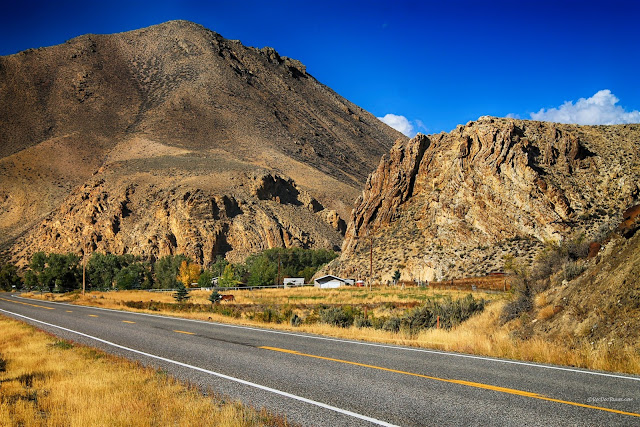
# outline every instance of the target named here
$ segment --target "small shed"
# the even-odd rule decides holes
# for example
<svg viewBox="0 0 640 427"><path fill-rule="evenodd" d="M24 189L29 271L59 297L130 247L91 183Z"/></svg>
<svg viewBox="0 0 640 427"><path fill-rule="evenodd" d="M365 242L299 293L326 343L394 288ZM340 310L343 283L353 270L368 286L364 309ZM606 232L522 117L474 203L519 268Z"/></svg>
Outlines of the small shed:
<svg viewBox="0 0 640 427"><path fill-rule="evenodd" d="M347 285L353 285L354 281L351 279L346 279L331 275L325 275L314 280L314 286L321 288L336 288Z"/></svg>
<svg viewBox="0 0 640 427"><path fill-rule="evenodd" d="M283 279L283 283L285 288L291 287L295 287L304 286L304 278L285 278Z"/></svg>

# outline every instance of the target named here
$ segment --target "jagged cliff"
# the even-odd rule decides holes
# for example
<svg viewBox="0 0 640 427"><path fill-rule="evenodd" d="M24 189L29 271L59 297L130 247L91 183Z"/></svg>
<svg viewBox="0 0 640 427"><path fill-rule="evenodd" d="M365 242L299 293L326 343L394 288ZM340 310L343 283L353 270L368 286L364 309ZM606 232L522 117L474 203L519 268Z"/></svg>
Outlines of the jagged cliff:
<svg viewBox="0 0 640 427"><path fill-rule="evenodd" d="M236 258L271 246L339 247L346 218L369 172L401 135L317 81L299 61L279 55L273 48L250 48L188 21L174 21L140 30L110 35L84 35L57 46L30 50L0 58L0 245L15 261L23 260L36 250L81 252L84 239L91 242L92 249L153 256L184 252L205 263L213 256L229 254Z"/></svg>
<svg viewBox="0 0 640 427"><path fill-rule="evenodd" d="M459 127L447 134L419 135L409 141L399 141L381 161L376 171L370 175L351 215L341 256L327 270L339 274L368 277L372 242L374 277L385 282L397 268L401 271L404 279L437 279L481 275L502 270L506 253L531 262L547 240L555 241L582 233L591 240L620 223L623 211L640 199L640 125L584 126L484 117Z"/></svg>

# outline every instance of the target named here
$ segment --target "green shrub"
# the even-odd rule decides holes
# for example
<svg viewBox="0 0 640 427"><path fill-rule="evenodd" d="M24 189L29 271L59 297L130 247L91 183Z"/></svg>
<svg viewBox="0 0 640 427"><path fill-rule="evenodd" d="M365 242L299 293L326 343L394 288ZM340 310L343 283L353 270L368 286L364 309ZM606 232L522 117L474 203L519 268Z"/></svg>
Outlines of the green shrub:
<svg viewBox="0 0 640 427"><path fill-rule="evenodd" d="M533 308L533 292L529 286L525 286L517 291L514 300L506 304L502 313L502 323L505 323L514 319L529 311Z"/></svg>
<svg viewBox="0 0 640 427"><path fill-rule="evenodd" d="M387 320L386 320L382 326L382 329L386 331L393 332L399 332L402 321L399 317L392 317Z"/></svg>
<svg viewBox="0 0 640 427"><path fill-rule="evenodd" d="M368 327L372 327L372 323L370 319L360 315L354 317L354 323L355 327L360 328Z"/></svg>
<svg viewBox="0 0 640 427"><path fill-rule="evenodd" d="M341 307L329 307L331 308L322 309L320 312L320 321L323 323L331 324L331 325L343 327L348 327L352 325L354 320L354 316L352 310L345 310Z"/></svg>
<svg viewBox="0 0 640 427"><path fill-rule="evenodd" d="M294 315L290 318L290 325L294 327L300 326L303 323L301 318L296 314L292 314Z"/></svg>
<svg viewBox="0 0 640 427"><path fill-rule="evenodd" d="M586 268L584 265L577 262L570 261L565 264L564 269L564 278L568 281L570 281L577 277L584 272Z"/></svg>

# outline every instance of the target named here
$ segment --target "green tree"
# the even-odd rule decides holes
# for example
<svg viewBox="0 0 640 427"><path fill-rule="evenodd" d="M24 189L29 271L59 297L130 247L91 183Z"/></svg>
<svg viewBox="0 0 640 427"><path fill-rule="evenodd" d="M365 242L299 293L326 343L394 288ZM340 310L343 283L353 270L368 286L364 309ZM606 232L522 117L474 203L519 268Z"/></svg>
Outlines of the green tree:
<svg viewBox="0 0 640 427"><path fill-rule="evenodd" d="M78 268L79 258L76 254L67 254L65 255L53 253L43 257L37 252L32 259L32 263L38 270L43 269L38 273L38 281L41 286L41 290L47 290L50 292L67 292L81 287L81 272ZM46 261L42 269L42 261Z"/></svg>
<svg viewBox="0 0 640 427"><path fill-rule="evenodd" d="M34 273L39 274L43 272L46 266L47 261L48 257L44 252L35 252L32 256L29 266Z"/></svg>
<svg viewBox="0 0 640 427"><path fill-rule="evenodd" d="M213 275L212 271L207 269L202 272L198 280L198 283L199 287L211 287L212 285Z"/></svg>
<svg viewBox="0 0 640 427"><path fill-rule="evenodd" d="M22 279L17 273L17 267L12 264L4 264L0 269L0 289L8 291L12 290L13 288L18 289L22 287Z"/></svg>
<svg viewBox="0 0 640 427"><path fill-rule="evenodd" d="M395 285L397 284L401 276L401 274L399 270L395 270L393 274L392 279Z"/></svg>
<svg viewBox="0 0 640 427"><path fill-rule="evenodd" d="M188 289L181 283L179 282L177 290L174 294L173 296L175 300L179 303L186 302L190 297Z"/></svg>
<svg viewBox="0 0 640 427"><path fill-rule="evenodd" d="M222 297L221 296L217 291L213 291L209 297L209 301L213 304L215 304L220 301Z"/></svg>
<svg viewBox="0 0 640 427"><path fill-rule="evenodd" d="M186 261L188 259L183 255L179 255L173 256L169 255L161 258L154 264L155 281L158 288L163 289L172 289L177 287L179 283L177 279L178 272L182 261Z"/></svg>
<svg viewBox="0 0 640 427"><path fill-rule="evenodd" d="M237 285L238 283L235 277L233 265L231 264L227 264L222 275L218 281L218 285L222 287L232 287Z"/></svg>
<svg viewBox="0 0 640 427"><path fill-rule="evenodd" d="M116 274L115 281L117 288L125 290L147 288L151 286L144 286L149 281L150 275L144 264L141 262L136 262L124 267Z"/></svg>
<svg viewBox="0 0 640 427"><path fill-rule="evenodd" d="M223 273L225 268L229 263L224 257L218 255L216 258L215 262L212 264L210 269L214 277L221 277Z"/></svg>
<svg viewBox="0 0 640 427"><path fill-rule="evenodd" d="M35 289L41 289L41 285L39 281L38 276L33 270L27 270L24 275L24 282L25 286L28 291L31 291Z"/></svg>
<svg viewBox="0 0 640 427"><path fill-rule="evenodd" d="M115 254L102 254L98 252L94 252L89 260L87 264L87 271L88 281L91 287L95 287L99 289L110 289L115 282L117 274L122 269L122 263Z"/></svg>

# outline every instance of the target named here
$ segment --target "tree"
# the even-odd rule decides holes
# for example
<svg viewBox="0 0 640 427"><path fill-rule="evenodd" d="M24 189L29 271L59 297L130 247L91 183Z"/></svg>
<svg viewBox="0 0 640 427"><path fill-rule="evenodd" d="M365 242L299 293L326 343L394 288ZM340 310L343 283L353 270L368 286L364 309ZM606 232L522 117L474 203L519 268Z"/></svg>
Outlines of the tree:
<svg viewBox="0 0 640 427"><path fill-rule="evenodd" d="M178 284L177 276L181 263L188 259L183 255L178 255L174 256L168 255L159 259L154 266L154 270L157 287L161 289L169 289L176 288Z"/></svg>
<svg viewBox="0 0 640 427"><path fill-rule="evenodd" d="M91 286L101 289L110 289L116 281L116 277L123 266L121 260L115 254L102 254L98 252L94 252L89 260L87 264L87 275Z"/></svg>
<svg viewBox="0 0 640 427"><path fill-rule="evenodd" d="M213 291L209 297L209 302L210 300L212 304L215 304L220 301L222 297L217 291Z"/></svg>
<svg viewBox="0 0 640 427"><path fill-rule="evenodd" d="M185 287L190 287L192 283L197 282L200 276L201 269L199 265L195 263L190 262L186 260L183 260L180 266L179 271L177 276L177 280L183 283Z"/></svg>
<svg viewBox="0 0 640 427"><path fill-rule="evenodd" d="M22 279L17 273L17 267L12 264L4 264L0 269L0 289L8 291L12 290L13 288L17 289L22 286Z"/></svg>
<svg viewBox="0 0 640 427"><path fill-rule="evenodd" d="M179 303L181 303L187 301L190 297L188 289L181 283L179 283L177 291L173 295L175 300Z"/></svg>
<svg viewBox="0 0 640 427"><path fill-rule="evenodd" d="M208 287L212 286L213 274L211 270L204 270L200 275L198 282L199 287Z"/></svg>
<svg viewBox="0 0 640 427"><path fill-rule="evenodd" d="M117 274L115 278L115 282L118 289L133 289L150 288L151 282L150 284L151 275L149 270L145 264L141 262L135 262L121 269Z"/></svg>
<svg viewBox="0 0 640 427"><path fill-rule="evenodd" d="M24 275L24 283L27 290L30 291L34 289L40 289L41 287L38 277L38 275L32 270L27 270Z"/></svg>
<svg viewBox="0 0 640 427"><path fill-rule="evenodd" d="M42 253L35 253L31 264L36 267L35 271L38 276L38 281L42 289L59 292L67 292L71 290L81 287L81 273L78 268L79 258L76 254L68 254L64 255L60 254L52 253L47 256ZM44 260L44 268L42 266Z"/></svg>
<svg viewBox="0 0 640 427"><path fill-rule="evenodd" d="M214 264L212 264L210 269L211 271L214 275L214 277L221 277L223 273L225 268L229 263L224 257L218 255Z"/></svg>
<svg viewBox="0 0 640 427"><path fill-rule="evenodd" d="M397 284L401 276L401 274L399 270L395 270L394 275L393 273L392 279L395 285Z"/></svg>
<svg viewBox="0 0 640 427"><path fill-rule="evenodd" d="M233 287L238 283L234 276L234 269L232 264L228 264L225 268L223 273L218 282L219 286L224 287Z"/></svg>

